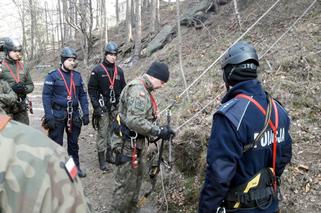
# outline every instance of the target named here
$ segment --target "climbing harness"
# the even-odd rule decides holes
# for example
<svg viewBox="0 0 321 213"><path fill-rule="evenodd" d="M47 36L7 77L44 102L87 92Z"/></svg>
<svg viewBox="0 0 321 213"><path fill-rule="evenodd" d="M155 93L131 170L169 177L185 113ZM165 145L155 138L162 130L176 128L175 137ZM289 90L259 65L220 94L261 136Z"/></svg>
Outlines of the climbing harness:
<svg viewBox="0 0 321 213"><path fill-rule="evenodd" d="M22 63L21 63L17 61L16 64L16 73L15 75L13 71L7 63L8 62L4 61L1 63L6 66L9 71L11 76L12 76L16 83L20 83L20 70L23 70L23 66Z"/></svg>
<svg viewBox="0 0 321 213"><path fill-rule="evenodd" d="M76 95L76 89L73 77L73 71L70 71L70 77L69 88L66 80L61 70L59 69L58 68L58 73L59 73L64 82L65 87L67 92L67 109L66 107L67 113L67 129L70 134L72 130L72 124L73 106L73 96L75 93ZM74 90L74 94L73 93Z"/></svg>
<svg viewBox="0 0 321 213"><path fill-rule="evenodd" d="M105 72L107 76L109 81L109 86L110 92L109 96L110 98L109 100L111 104L112 102L112 104L116 102L115 90L114 90L115 88L114 87L116 78L118 74L118 70L116 64L114 66L114 72L113 79L111 79L111 77L106 67L102 64L99 65L103 68L103 69Z"/></svg>
<svg viewBox="0 0 321 213"><path fill-rule="evenodd" d="M272 162L274 175L275 177L276 165L276 161L277 143L277 132L279 120L278 111L274 100L271 97L269 98L272 103L274 111L275 120L274 124L269 118L268 122L272 130L274 135L273 140L273 157ZM254 104L262 113L264 115L268 114L267 113L264 109L256 100L251 97L244 94L240 94L235 97L239 98L243 98L248 100ZM274 189L275 191L277 190L277 186L276 177L274 183Z"/></svg>

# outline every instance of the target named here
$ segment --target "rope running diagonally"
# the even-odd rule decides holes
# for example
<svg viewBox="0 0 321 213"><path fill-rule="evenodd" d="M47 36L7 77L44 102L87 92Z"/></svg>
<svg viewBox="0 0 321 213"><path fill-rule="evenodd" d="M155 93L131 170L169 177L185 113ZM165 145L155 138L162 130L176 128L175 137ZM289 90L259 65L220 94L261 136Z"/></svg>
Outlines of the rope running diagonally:
<svg viewBox="0 0 321 213"><path fill-rule="evenodd" d="M209 71L219 60L223 57L230 47L231 47L243 38L247 33L269 13L280 1L281 0L278 0L263 14L239 37L235 40L233 44L222 53L216 60L199 75L186 89L177 96L178 98L178 99L182 97L195 83L199 81L199 79ZM168 106L159 113L161 114L169 108L169 106Z"/></svg>
<svg viewBox="0 0 321 213"><path fill-rule="evenodd" d="M318 0L314 0L310 5L302 14L299 18L297 18L295 22L277 39L259 58L260 59L264 57L281 39L290 31L299 20L307 14L307 13L317 1ZM213 102L225 92L223 90L219 95L214 98L214 100L209 101L203 108L196 113L190 118L182 124L178 126L175 130L176 132L192 120L204 110Z"/></svg>
<svg viewBox="0 0 321 213"><path fill-rule="evenodd" d="M307 14L307 13L312 7L316 2L318 0L314 0L311 4L303 13L287 30L270 46L259 58L260 59L264 57L283 37L288 33L299 20ZM223 90L221 93L217 95L214 99L210 101L200 110L196 113L190 118L182 124L175 129L176 132L192 120L208 107L208 106L219 98L224 92ZM163 177L161 181L162 183L162 189L166 203L167 210L166 211L167 213L168 209L168 204L167 202L165 189L163 179ZM208 68L200 75L204 75L220 58L228 51L226 50L215 62L211 64L209 68ZM171 107L175 104L175 101L172 103L161 112L161 113ZM191 86L191 85L183 91L180 95L179 97L183 95ZM195 83L200 77L195 80L194 80L192 84L196 84ZM274 7L275 4L279 2L278 0L269 10ZM161 169L161 176L163 175L163 171ZM232 46L237 42L234 42ZM223 85L224 85L223 83L220 87ZM240 40L239 38L237 41ZM256 21L255 25L257 23ZM244 36L244 35L245 34L241 35Z"/></svg>

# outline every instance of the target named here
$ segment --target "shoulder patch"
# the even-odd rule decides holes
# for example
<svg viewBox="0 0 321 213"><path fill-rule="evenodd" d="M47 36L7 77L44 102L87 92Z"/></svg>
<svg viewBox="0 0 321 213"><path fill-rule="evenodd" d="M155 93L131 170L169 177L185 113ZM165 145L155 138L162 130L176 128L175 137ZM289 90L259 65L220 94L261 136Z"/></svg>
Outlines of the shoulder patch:
<svg viewBox="0 0 321 213"><path fill-rule="evenodd" d="M44 84L49 85L54 85L54 83L55 82L46 80L44 83Z"/></svg>
<svg viewBox="0 0 321 213"><path fill-rule="evenodd" d="M70 178L70 179L72 182L76 179L78 170L72 157L71 157L66 161L68 162L65 162L64 166L67 173Z"/></svg>
<svg viewBox="0 0 321 213"><path fill-rule="evenodd" d="M247 109L250 102L249 101L245 99L240 99L234 98L232 99L221 106L216 113L220 113L225 115L235 127L238 130L242 121L244 115Z"/></svg>
<svg viewBox="0 0 321 213"><path fill-rule="evenodd" d="M219 111L223 113L227 112L227 111L235 105L240 99L236 99L234 98L225 103L220 106L218 110Z"/></svg>

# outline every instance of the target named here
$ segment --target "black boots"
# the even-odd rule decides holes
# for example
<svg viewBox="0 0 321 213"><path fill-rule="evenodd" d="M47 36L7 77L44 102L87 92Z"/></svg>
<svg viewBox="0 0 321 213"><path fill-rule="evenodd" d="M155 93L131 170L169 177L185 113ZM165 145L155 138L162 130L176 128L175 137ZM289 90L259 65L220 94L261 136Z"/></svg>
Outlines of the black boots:
<svg viewBox="0 0 321 213"><path fill-rule="evenodd" d="M82 170L81 171L80 167L78 167L78 174L77 174L79 178L83 178L86 177L86 173Z"/></svg>
<svg viewBox="0 0 321 213"><path fill-rule="evenodd" d="M107 165L107 163L105 157L105 153L103 150L102 152L98 152L98 154L99 166L102 171L109 171L109 169Z"/></svg>
<svg viewBox="0 0 321 213"><path fill-rule="evenodd" d="M106 155L106 161L111 164L114 164L115 162L111 149L112 148L107 148Z"/></svg>

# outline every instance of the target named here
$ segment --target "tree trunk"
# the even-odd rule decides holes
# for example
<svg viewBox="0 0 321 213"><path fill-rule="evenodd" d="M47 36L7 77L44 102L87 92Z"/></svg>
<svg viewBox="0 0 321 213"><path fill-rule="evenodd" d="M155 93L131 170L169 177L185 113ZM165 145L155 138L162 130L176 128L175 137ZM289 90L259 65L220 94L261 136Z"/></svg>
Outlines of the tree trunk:
<svg viewBox="0 0 321 213"><path fill-rule="evenodd" d="M76 3L77 5L77 0L69 0L69 21L75 24L76 25L78 25L77 20L77 8ZM76 37L77 30L71 27L70 30L70 34L71 38L75 39Z"/></svg>
<svg viewBox="0 0 321 213"><path fill-rule="evenodd" d="M183 67L182 56L182 41L181 36L180 19L180 13L179 4L179 0L176 0L177 18L177 30L178 42L177 46L179 58L180 72L181 70L182 77L184 84L185 88L189 87L187 85L187 84ZM187 98L189 101L189 95L187 91Z"/></svg>
<svg viewBox="0 0 321 213"><path fill-rule="evenodd" d="M33 11L34 7L33 4L33 0L29 0L30 12L31 21L30 24L30 39L31 43L30 54L29 58L32 59L34 58L34 54L35 40L35 30L34 15Z"/></svg>
<svg viewBox="0 0 321 213"><path fill-rule="evenodd" d="M127 42L129 42L133 40L132 35L132 3L131 5L132 1L133 0L127 0L126 7L126 20L127 36Z"/></svg>
<svg viewBox="0 0 321 213"><path fill-rule="evenodd" d="M96 29L98 30L100 26L102 13L101 14L102 8L101 1L97 1L96 4L96 8L97 12L96 10L96 15L95 19L96 23L95 29ZM101 30L100 31L101 33Z"/></svg>
<svg viewBox="0 0 321 213"><path fill-rule="evenodd" d="M237 4L237 0L232 0L234 1L234 5L235 13L238 23L239 26L242 31L242 29L241 18L239 13Z"/></svg>
<svg viewBox="0 0 321 213"><path fill-rule="evenodd" d="M135 12L136 14L135 8L136 10L135 6L136 4L135 0L131 0L131 22L133 26L136 22L136 15Z"/></svg>
<svg viewBox="0 0 321 213"><path fill-rule="evenodd" d="M107 5L105 2L105 6L104 21L104 29L105 43L109 42L108 41L108 25L107 10Z"/></svg>
<svg viewBox="0 0 321 213"><path fill-rule="evenodd" d="M45 4L45 20L46 34L45 32L46 36L46 46L49 42L49 34L48 23L49 25L48 18L48 5L46 1Z"/></svg>
<svg viewBox="0 0 321 213"><path fill-rule="evenodd" d="M116 0L115 4L115 8L116 20L116 25L120 24L119 23L119 0Z"/></svg>
<svg viewBox="0 0 321 213"><path fill-rule="evenodd" d="M156 29L156 10L157 12L156 7L156 1L158 0L152 0L151 7L151 12L150 27L150 33L153 33L151 34L155 33Z"/></svg>
<svg viewBox="0 0 321 213"><path fill-rule="evenodd" d="M156 28L158 28L160 24L160 1L158 0L156 0Z"/></svg>
<svg viewBox="0 0 321 213"><path fill-rule="evenodd" d="M59 32L60 30L60 35L61 47L65 46L64 45L64 41L63 28L63 22L62 17L61 6L60 4L61 0L58 0L57 4L58 6L59 24L60 28Z"/></svg>
<svg viewBox="0 0 321 213"><path fill-rule="evenodd" d="M142 0L136 0L136 23L135 28L136 32L135 39L135 44L134 57L137 61L139 59L141 51L141 18L141 4Z"/></svg>
<svg viewBox="0 0 321 213"><path fill-rule="evenodd" d="M68 28L69 28L67 24L68 18L69 20L68 8L67 4L67 0L62 0L62 7L63 7L62 9L63 13L62 18L63 16L63 37L64 39L69 38L68 32Z"/></svg>

